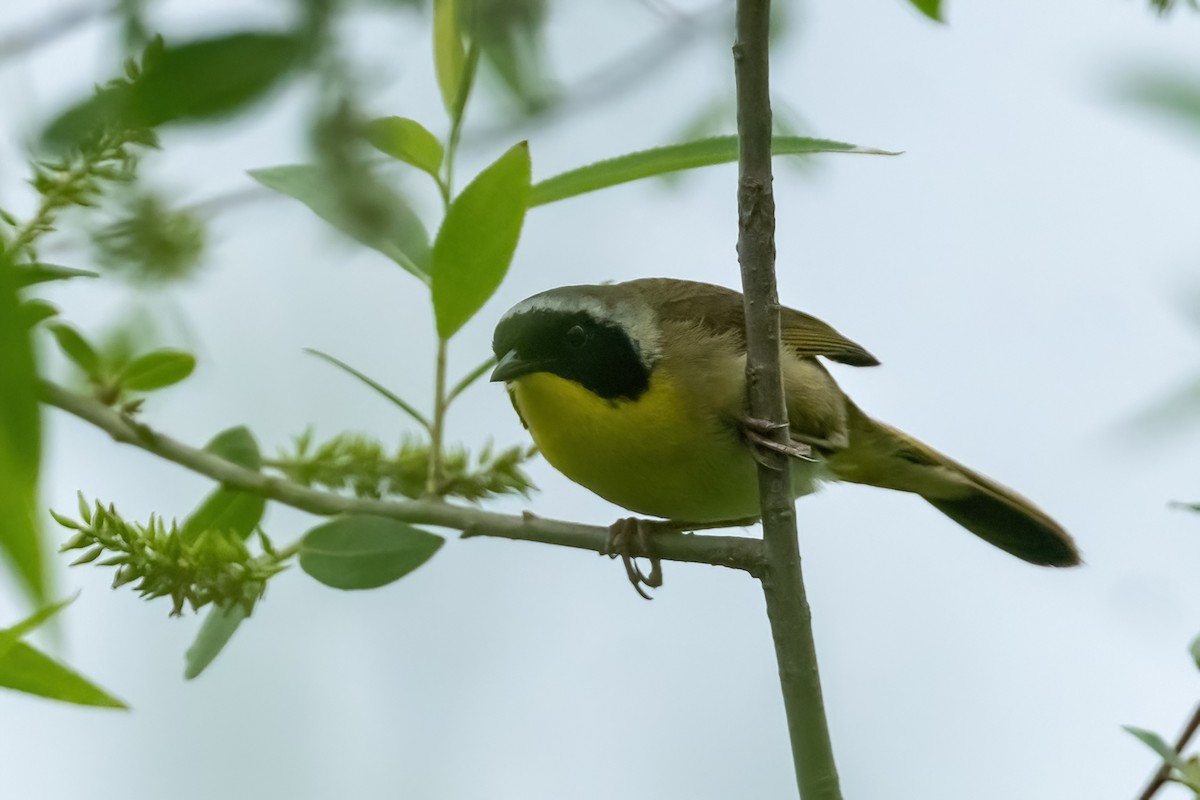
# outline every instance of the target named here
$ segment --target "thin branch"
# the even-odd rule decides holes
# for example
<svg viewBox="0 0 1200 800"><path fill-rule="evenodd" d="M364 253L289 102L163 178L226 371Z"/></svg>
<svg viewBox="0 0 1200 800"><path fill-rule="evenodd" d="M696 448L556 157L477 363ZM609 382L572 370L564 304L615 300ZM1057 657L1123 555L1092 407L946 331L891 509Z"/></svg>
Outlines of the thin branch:
<svg viewBox="0 0 1200 800"><path fill-rule="evenodd" d="M511 516L434 500L394 501L351 497L305 487L282 478L247 469L211 453L187 445L132 420L96 400L72 392L47 380L40 383L41 400L106 431L114 440L137 447L236 489L261 496L317 515L368 514L462 531L465 537L486 536L556 545L607 554L609 528L536 517L530 514ZM762 567L762 544L758 539L735 536L680 535L655 537L656 555L667 560L723 566L758 574Z"/></svg>
<svg viewBox="0 0 1200 800"><path fill-rule="evenodd" d="M1158 770L1150 780L1145 788L1139 796L1138 800L1150 800L1167 782L1171 768L1170 764L1164 761ZM1181 753L1200 727L1200 704L1197 704L1190 719L1175 743L1175 752Z"/></svg>
<svg viewBox="0 0 1200 800"><path fill-rule="evenodd" d="M771 153L772 118L770 105L768 48L770 20L770 0L738 0L736 16L737 39L733 49L737 95L737 112L740 149L738 197L739 225L738 251L744 292L747 350L747 385L750 415L774 424L775 442L788 444L787 413L780 364L780 315L775 275L774 212ZM800 796L805 800L840 800L840 792L824 708L809 609L801 571L789 459L780 452L765 450L760 457L759 478L766 570L761 579L774 641Z"/></svg>

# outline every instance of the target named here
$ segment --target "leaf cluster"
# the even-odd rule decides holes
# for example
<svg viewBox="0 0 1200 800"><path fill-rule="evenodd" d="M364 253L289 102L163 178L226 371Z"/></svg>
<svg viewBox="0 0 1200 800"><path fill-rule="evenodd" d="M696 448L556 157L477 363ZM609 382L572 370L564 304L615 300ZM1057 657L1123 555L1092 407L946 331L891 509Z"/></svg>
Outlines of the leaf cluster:
<svg viewBox="0 0 1200 800"><path fill-rule="evenodd" d="M129 583L145 599L171 597L173 617L181 615L185 605L197 610L211 603L227 606L240 605L248 615L265 591L267 581L284 568L282 559L265 535L258 532L262 553L254 554L237 532L208 528L190 537L173 519L169 525L163 518L152 515L146 524L127 522L111 504L106 507L97 500L91 507L80 494L79 521L51 511L57 523L77 532L61 548L63 552L83 550L72 566L95 562L98 566L117 567L113 583L114 589Z"/></svg>
<svg viewBox="0 0 1200 800"><path fill-rule="evenodd" d="M407 436L390 452L382 443L357 434L340 434L318 445L313 442L312 431L295 438L291 452L285 452L268 464L293 481L305 486L320 486L339 491L350 491L356 496L373 498L396 497L418 498L424 495L431 447L427 440ZM515 446L495 451L489 443L474 459L465 447L449 447L444 451L443 476L437 495L458 497L475 503L500 494L527 496L535 487L521 467L537 452L531 447Z"/></svg>

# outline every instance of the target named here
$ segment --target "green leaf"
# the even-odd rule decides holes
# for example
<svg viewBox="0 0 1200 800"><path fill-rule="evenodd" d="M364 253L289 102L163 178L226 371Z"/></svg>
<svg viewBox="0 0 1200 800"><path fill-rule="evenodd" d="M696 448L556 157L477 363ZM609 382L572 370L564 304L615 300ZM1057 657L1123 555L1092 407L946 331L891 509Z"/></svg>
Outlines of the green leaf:
<svg viewBox="0 0 1200 800"><path fill-rule="evenodd" d="M45 320L57 315L59 311L54 305L38 298L33 298L20 303L19 314L22 325L28 329L32 328Z"/></svg>
<svg viewBox="0 0 1200 800"><path fill-rule="evenodd" d="M185 678L190 680L199 676L223 649L247 615L243 606L239 602L229 607L214 605L207 615L194 642L185 654Z"/></svg>
<svg viewBox="0 0 1200 800"><path fill-rule="evenodd" d="M930 19L939 22L944 22L942 15L941 0L909 0L914 6Z"/></svg>
<svg viewBox="0 0 1200 800"><path fill-rule="evenodd" d="M26 321L20 313L14 269L8 259L0 255L0 390L0 549L19 578L23 590L37 606L46 602L47 584L37 517L37 491L41 452L40 415L37 397L37 380L33 349Z"/></svg>
<svg viewBox="0 0 1200 800"><path fill-rule="evenodd" d="M530 161L527 144L521 141L478 175L451 204L434 243L432 261L432 295L439 337L448 339L479 310L498 288L511 262L521 231L530 190Z"/></svg>
<svg viewBox="0 0 1200 800"><path fill-rule="evenodd" d="M181 535L187 541L194 541L206 531L231 532L243 539L247 539L259 524L265 512L266 500L261 496L228 488L223 486L214 490L184 522L181 528ZM241 425L218 434L204 449L241 466L258 471L261 467L261 456L256 442L247 428Z"/></svg>
<svg viewBox="0 0 1200 800"><path fill-rule="evenodd" d="M42 263L21 264L16 267L18 288L45 282L56 281L79 277L99 277L98 273L86 270L76 269L58 265Z"/></svg>
<svg viewBox="0 0 1200 800"><path fill-rule="evenodd" d="M372 120L366 124L365 137L371 145L383 153L423 170L438 180L443 158L443 148L439 140L417 121L402 117L395 116Z"/></svg>
<svg viewBox="0 0 1200 800"><path fill-rule="evenodd" d="M733 162L738 158L737 136L722 136L635 152L598 162L560 174L533 185L530 195L529 207L541 205L620 184L682 170ZM832 152L891 155L896 153L827 140L804 137L777 136L772 139L773 155L794 155Z"/></svg>
<svg viewBox="0 0 1200 800"><path fill-rule="evenodd" d="M305 352L315 356L341 369L364 383L398 407L407 414L427 431L432 431L432 423L413 406L391 391L366 375L333 356L312 348L305 348Z"/></svg>
<svg viewBox="0 0 1200 800"><path fill-rule="evenodd" d="M1131 726L1122 726L1126 731L1140 740L1156 752L1171 767L1182 770L1186 767L1178 752L1157 734L1150 731Z"/></svg>
<svg viewBox="0 0 1200 800"><path fill-rule="evenodd" d="M238 426L223 431L215 436L203 449L241 466L254 470L261 470L261 454L257 443L249 429L244 426Z"/></svg>
<svg viewBox="0 0 1200 800"><path fill-rule="evenodd" d="M387 205L393 213L386 225L367 227L358 222L337 200L339 194L329 177L320 167L309 165L288 165L248 171L250 176L268 188L300 201L320 217L343 233L390 258L406 270L424 281L429 283L429 238L426 229L408 203L399 195L386 190L388 195Z"/></svg>
<svg viewBox="0 0 1200 800"><path fill-rule="evenodd" d="M146 58L143 74L129 85L112 86L64 112L47 126L43 134L44 144L56 149L75 146L107 127L130 129L155 126L172 121L203 121L223 118L239 112L261 98L298 64L303 50L300 40L291 36L265 33L242 32L163 48L153 59Z"/></svg>
<svg viewBox="0 0 1200 800"><path fill-rule="evenodd" d="M333 519L308 531L301 541L299 555L302 569L318 581L332 587L346 590L375 588L392 582L404 576L431 558L444 542L442 537L389 518L364 515L348 515Z"/></svg>
<svg viewBox="0 0 1200 800"><path fill-rule="evenodd" d="M7 629L0 630L0 661L20 639L40 626L76 599L78 594L66 600L43 607L32 615L21 622Z"/></svg>
<svg viewBox="0 0 1200 800"><path fill-rule="evenodd" d="M74 328L64 323L56 323L46 326L55 339L61 351L91 378L98 381L103 378L101 360L95 348Z"/></svg>
<svg viewBox="0 0 1200 800"><path fill-rule="evenodd" d="M1142 72L1129 79L1120 87L1122 95L1127 99L1184 124L1185 128L1194 134L1200 133L1200 86L1192 75L1163 72Z"/></svg>
<svg viewBox="0 0 1200 800"><path fill-rule="evenodd" d="M129 707L71 669L23 642L16 642L0 661L0 686L56 700L82 705L125 709Z"/></svg>
<svg viewBox="0 0 1200 800"><path fill-rule="evenodd" d="M1190 646L1190 653L1197 667L1200 668L1200 636L1197 636L1192 642Z"/></svg>
<svg viewBox="0 0 1200 800"><path fill-rule="evenodd" d="M164 388L176 384L188 377L195 369L195 357L189 353L170 349L160 349L136 358L124 367L115 379L116 383L124 389L133 391L148 392Z"/></svg>
<svg viewBox="0 0 1200 800"><path fill-rule="evenodd" d="M433 0L433 43L435 72L445 108L453 114L455 110L456 102L463 78L466 58L460 28L458 9L458 0Z"/></svg>

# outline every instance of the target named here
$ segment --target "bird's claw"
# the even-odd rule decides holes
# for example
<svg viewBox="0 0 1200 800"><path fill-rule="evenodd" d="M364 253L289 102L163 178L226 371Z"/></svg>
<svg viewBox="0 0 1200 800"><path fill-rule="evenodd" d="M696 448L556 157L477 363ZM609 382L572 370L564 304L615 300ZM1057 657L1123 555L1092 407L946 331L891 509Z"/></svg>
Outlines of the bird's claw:
<svg viewBox="0 0 1200 800"><path fill-rule="evenodd" d="M775 469L775 465L768 460L763 450L770 450L792 458L812 462L817 461L809 444L797 441L790 436L787 443L776 441L773 437L774 433L789 426L784 423L777 423L762 419L750 417L743 420L742 433L751 445L751 452L758 464Z"/></svg>
<svg viewBox="0 0 1200 800"><path fill-rule="evenodd" d="M609 534L604 553L611 558L621 557L628 579L640 596L648 600L653 598L641 587L657 588L662 585L661 559L652 550L650 544L650 521L630 517L618 520L609 527ZM636 561L636 557L644 557L650 562L649 576L643 573Z"/></svg>

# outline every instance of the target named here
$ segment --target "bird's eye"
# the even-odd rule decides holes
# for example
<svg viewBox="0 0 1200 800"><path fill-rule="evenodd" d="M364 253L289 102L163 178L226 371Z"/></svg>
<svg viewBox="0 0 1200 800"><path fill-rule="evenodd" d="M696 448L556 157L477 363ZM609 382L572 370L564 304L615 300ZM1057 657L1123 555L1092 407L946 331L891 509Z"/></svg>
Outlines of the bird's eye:
<svg viewBox="0 0 1200 800"><path fill-rule="evenodd" d="M587 342L587 334L582 326L576 325L568 329L566 333L566 340L569 345L574 348L582 347Z"/></svg>

